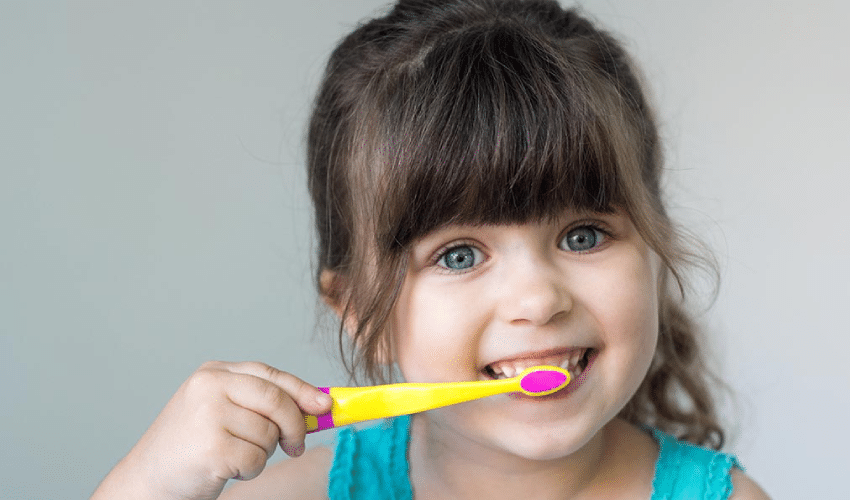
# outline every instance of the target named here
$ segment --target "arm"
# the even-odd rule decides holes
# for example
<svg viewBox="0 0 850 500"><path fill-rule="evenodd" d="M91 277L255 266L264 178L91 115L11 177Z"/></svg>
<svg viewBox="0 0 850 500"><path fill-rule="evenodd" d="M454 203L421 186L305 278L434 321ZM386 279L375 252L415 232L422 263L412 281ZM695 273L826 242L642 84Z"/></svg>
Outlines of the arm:
<svg viewBox="0 0 850 500"><path fill-rule="evenodd" d="M733 467L731 475L733 490L729 500L770 500L770 497L755 482L739 469Z"/></svg>

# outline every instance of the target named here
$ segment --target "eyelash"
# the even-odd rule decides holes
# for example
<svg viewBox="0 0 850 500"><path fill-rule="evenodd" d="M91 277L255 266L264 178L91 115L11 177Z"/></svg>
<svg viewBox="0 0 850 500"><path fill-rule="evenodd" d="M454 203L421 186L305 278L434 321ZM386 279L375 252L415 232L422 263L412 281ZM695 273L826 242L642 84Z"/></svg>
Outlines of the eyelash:
<svg viewBox="0 0 850 500"><path fill-rule="evenodd" d="M593 248L583 251L564 250L571 253L582 254L589 254L597 251L613 239L614 235L609 229L598 222L590 220L591 221L579 221L564 230L559 237L558 241L558 245L560 249L560 242L566 238L572 231L579 229L587 228L599 233L603 236L602 241L598 243Z"/></svg>
<svg viewBox="0 0 850 500"><path fill-rule="evenodd" d="M570 226L560 233L557 244L558 248L566 252L583 255L595 252L610 241L613 237L612 233L609 229L598 222L590 220L591 221L579 221ZM585 251L564 250L561 246L561 242L573 230L587 228L599 233L603 236L602 241L592 248ZM440 271L452 274L462 274L473 270L478 267L478 264L466 270L454 270L443 267L439 263L448 253L459 248L466 247L471 247L482 253L485 253L476 242L465 240L458 240L450 243L440 248L430 260L430 266L437 267Z"/></svg>
<svg viewBox="0 0 850 500"><path fill-rule="evenodd" d="M464 247L471 247L477 249L480 253L485 253L478 244L472 241L464 240L457 241L454 241L440 248L431 259L430 265L439 269L440 271L452 274L461 274L473 270L477 265L475 267L465 270L452 270L439 265L440 261L450 252L456 249Z"/></svg>

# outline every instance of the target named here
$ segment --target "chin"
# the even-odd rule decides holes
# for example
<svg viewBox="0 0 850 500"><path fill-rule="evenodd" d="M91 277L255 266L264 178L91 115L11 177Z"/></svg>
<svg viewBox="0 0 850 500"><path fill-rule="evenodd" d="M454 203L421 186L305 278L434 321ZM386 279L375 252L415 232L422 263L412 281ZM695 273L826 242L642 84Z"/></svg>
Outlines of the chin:
<svg viewBox="0 0 850 500"><path fill-rule="evenodd" d="M530 461L550 461L564 458L574 453L580 449L581 445L570 443L555 439L535 440L527 439L521 441L517 440L513 440L509 443L502 443L505 450L511 454L519 458Z"/></svg>
<svg viewBox="0 0 850 500"><path fill-rule="evenodd" d="M523 425L521 427L500 435L496 442L497 446L511 454L526 460L545 461L561 459L579 451L592 439L595 433L589 430L583 431L573 426L567 428L559 426Z"/></svg>

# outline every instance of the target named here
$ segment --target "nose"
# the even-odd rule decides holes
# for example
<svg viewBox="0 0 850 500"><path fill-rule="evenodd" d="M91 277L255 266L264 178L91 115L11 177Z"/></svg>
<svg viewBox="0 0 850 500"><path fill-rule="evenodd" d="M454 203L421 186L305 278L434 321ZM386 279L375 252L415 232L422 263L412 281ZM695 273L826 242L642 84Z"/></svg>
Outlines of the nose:
<svg viewBox="0 0 850 500"><path fill-rule="evenodd" d="M541 258L526 258L522 263L514 262L511 270L504 272L504 280L500 285L499 315L504 322L516 325L542 326L568 313L573 307L573 297L569 290L565 271L553 263Z"/></svg>

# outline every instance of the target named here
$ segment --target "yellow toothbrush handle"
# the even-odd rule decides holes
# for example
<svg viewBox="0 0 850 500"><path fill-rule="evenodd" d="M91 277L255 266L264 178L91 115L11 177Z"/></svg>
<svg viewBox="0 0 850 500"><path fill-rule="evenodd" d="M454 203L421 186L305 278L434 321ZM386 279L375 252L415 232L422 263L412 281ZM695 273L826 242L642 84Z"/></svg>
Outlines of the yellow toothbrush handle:
<svg viewBox="0 0 850 500"><path fill-rule="evenodd" d="M336 387L331 389L331 395L334 400L332 413L335 426L341 426L362 421L411 414L502 393L522 390L518 379L504 379L499 381L480 381L445 383L404 383L370 387Z"/></svg>
<svg viewBox="0 0 850 500"><path fill-rule="evenodd" d="M526 369L518 376L497 380L442 383L403 383L379 386L361 387L319 387L333 399L332 411L321 415L305 415L305 422L308 433L351 424L363 421L411 414L503 393L520 392L529 395L541 396L550 394L566 386L571 378L568 371L559 367L545 366L539 366Z"/></svg>
<svg viewBox="0 0 850 500"><path fill-rule="evenodd" d="M403 383L379 386L361 387L325 387L320 389L330 395L333 400L332 411L322 415L305 415L305 422L308 433L369 420L392 417L416 413L502 393L522 391L520 377L491 381L478 381L443 383Z"/></svg>

